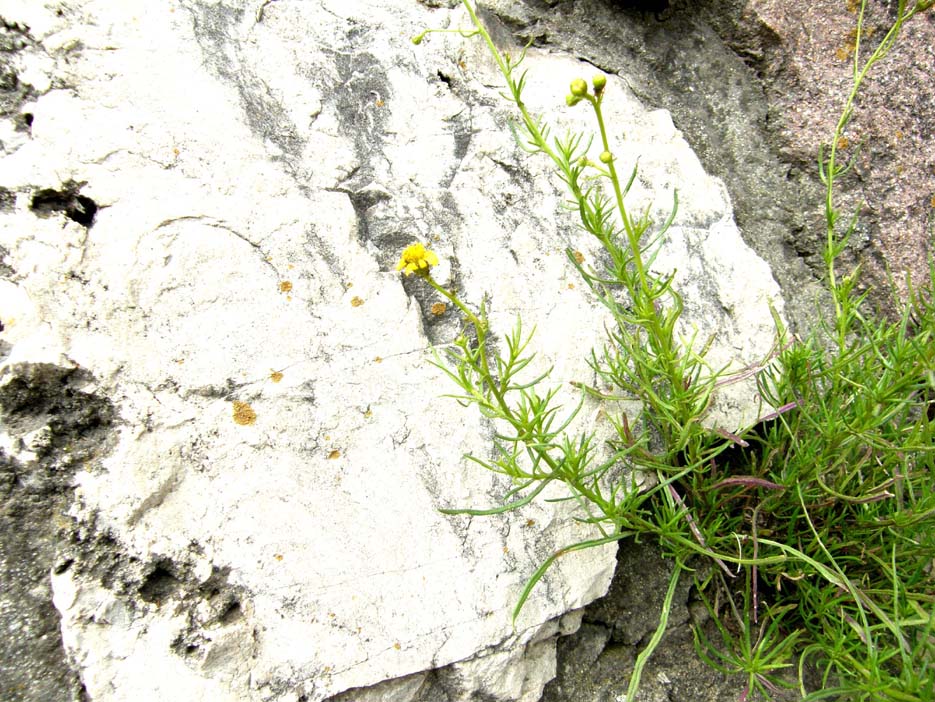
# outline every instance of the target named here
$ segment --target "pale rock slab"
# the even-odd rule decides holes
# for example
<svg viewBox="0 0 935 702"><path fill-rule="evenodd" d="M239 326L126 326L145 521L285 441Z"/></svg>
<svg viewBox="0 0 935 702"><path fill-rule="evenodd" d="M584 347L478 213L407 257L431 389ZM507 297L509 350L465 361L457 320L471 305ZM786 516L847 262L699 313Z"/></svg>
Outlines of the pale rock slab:
<svg viewBox="0 0 935 702"><path fill-rule="evenodd" d="M408 39L425 27L467 26L461 9L428 9L406 0L71 2L66 16L29 0L4 1L3 17L29 23L46 53L24 59L39 90L29 134L8 142L0 167L0 185L17 194L14 207L0 214L0 243L12 275L2 283L8 352L0 370L0 384L37 362L84 368L95 379L86 390L110 398L120 414L110 447L76 473L76 547L51 576L66 649L92 700L300 701L371 699L366 688L391 680L392 699L413 700L422 671L443 668L449 697L468 700L477 691L499 700L533 702L554 673L554 637L577 627L574 611L606 592L615 563L612 546L562 557L534 591L514 629L509 615L527 576L555 549L595 534L571 519L572 505L541 502L500 518L446 517L438 507L493 505L509 486L458 458L465 453L489 455L491 427L440 394L452 389L428 363L430 346L450 342L460 326L450 311L436 319L420 281L403 279L392 269L403 245L426 239L444 260L438 274L475 305L486 295L493 327L506 333L520 313L555 384L588 377L585 352L600 342L604 319L563 257L567 245L593 260L598 251L562 209L564 195L543 160L527 158L514 144L497 77L483 47L454 35L437 35L417 48ZM783 307L768 268L741 242L721 183L707 176L665 113L644 109L618 78L610 78L606 108L624 161L641 164L631 206L651 206L661 222L677 188L680 214L656 266L673 269L686 299L685 333L715 334L711 363L744 366L765 359L774 340L768 304ZM568 82L591 68L571 58L529 51L529 106L559 116L556 134L587 116L562 108ZM90 227L59 214L36 216L35 192L69 185L98 207ZM757 418L750 384L723 393L713 422L732 429ZM3 447L26 464L35 458L25 443L7 435ZM587 405L579 421L589 422L600 408Z"/></svg>

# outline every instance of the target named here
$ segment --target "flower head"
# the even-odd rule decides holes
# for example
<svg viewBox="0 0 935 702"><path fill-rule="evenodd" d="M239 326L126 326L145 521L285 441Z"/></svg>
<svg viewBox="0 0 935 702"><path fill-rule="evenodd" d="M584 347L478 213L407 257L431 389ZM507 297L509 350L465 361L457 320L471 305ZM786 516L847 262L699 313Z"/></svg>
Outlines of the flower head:
<svg viewBox="0 0 935 702"><path fill-rule="evenodd" d="M580 78L575 78L570 85L570 91L573 96L581 98L587 94L588 90L587 82Z"/></svg>
<svg viewBox="0 0 935 702"><path fill-rule="evenodd" d="M427 275L430 267L439 263L438 257L434 252L427 250L423 244L419 243L415 243L405 248L403 252L400 260L395 269L400 270L407 276L413 273L421 275Z"/></svg>

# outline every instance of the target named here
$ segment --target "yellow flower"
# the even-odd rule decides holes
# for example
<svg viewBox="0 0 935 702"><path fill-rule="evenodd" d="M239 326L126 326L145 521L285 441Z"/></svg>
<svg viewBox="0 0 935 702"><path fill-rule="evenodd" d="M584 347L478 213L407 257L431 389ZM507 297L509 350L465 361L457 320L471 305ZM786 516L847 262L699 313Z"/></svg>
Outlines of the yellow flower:
<svg viewBox="0 0 935 702"><path fill-rule="evenodd" d="M439 263L437 255L433 252L426 249L424 245L420 243L416 243L405 248L395 270L400 270L407 276L413 273L417 273L421 275L427 275L430 267Z"/></svg>

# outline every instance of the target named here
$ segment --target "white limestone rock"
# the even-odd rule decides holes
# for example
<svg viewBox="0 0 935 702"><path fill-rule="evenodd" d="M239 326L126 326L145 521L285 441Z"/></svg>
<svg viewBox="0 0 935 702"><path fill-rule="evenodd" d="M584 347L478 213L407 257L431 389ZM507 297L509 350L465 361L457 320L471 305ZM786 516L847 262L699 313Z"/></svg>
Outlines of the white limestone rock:
<svg viewBox="0 0 935 702"><path fill-rule="evenodd" d="M490 426L440 395L454 389L428 362L430 345L449 342L460 326L450 310L436 319L425 287L393 271L402 247L427 240L443 259L439 274L476 305L487 295L493 328L507 333L520 313L557 385L589 377L585 352L600 342L604 318L563 257L567 245L592 259L598 251L561 208L564 195L545 162L520 152L507 128L509 110L484 47L454 35L436 35L417 48L408 39L426 27L467 26L462 10L429 9L407 0L171 0L73 0L63 17L31 0L2 0L3 17L30 23L45 53L24 54L39 91L29 136L5 145L0 185L17 194L15 206L0 214L0 241L13 274L3 285L4 338L11 346L0 370L0 383L15 376L20 364L42 362L86 369L120 413L113 447L79 470L72 515L78 525L76 556L52 575L66 649L94 702L186 700L191 702L361 700L382 680L395 691L380 699L412 699L423 672L445 666L451 700L481 691L498 700L534 701L554 671L554 640L561 618L605 593L614 567L613 546L568 554L539 583L513 630L509 616L525 580L549 553L594 534L570 518L570 503L536 503L506 517L445 517L438 507L494 505L509 486L459 458L465 453L489 455ZM707 176L665 113L647 111L617 78L609 79L607 110L624 163L641 162L633 208L652 201L661 218L678 188L681 212L656 267L677 270L686 299L686 328L717 336L711 356L741 365L762 359L774 340L767 303L782 304L769 270L740 240L721 183ZM586 112L562 107L570 78L592 70L572 58L530 51L528 104L571 124L588 126ZM36 193L44 189L89 199L98 208L89 227L58 211L36 213ZM756 418L749 385L724 405L716 422L732 428Z"/></svg>

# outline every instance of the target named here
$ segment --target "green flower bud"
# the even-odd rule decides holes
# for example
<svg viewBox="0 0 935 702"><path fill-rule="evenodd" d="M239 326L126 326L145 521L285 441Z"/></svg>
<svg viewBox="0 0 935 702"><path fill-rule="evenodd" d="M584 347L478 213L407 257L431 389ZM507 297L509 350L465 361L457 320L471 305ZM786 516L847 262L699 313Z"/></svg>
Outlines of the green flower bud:
<svg viewBox="0 0 935 702"><path fill-rule="evenodd" d="M573 96L580 98L586 95L588 91L587 83L582 78L575 78L570 85L570 91Z"/></svg>
<svg viewBox="0 0 935 702"><path fill-rule="evenodd" d="M595 93L599 93L603 91L607 81L606 76L602 74L597 74L592 78L592 83Z"/></svg>
<svg viewBox="0 0 935 702"><path fill-rule="evenodd" d="M423 32L417 35L416 35L411 38L411 42L415 45L421 44L425 37L426 33L427 32Z"/></svg>
<svg viewBox="0 0 935 702"><path fill-rule="evenodd" d="M570 107L574 106L583 99L572 94L566 95L566 104Z"/></svg>
<svg viewBox="0 0 935 702"><path fill-rule="evenodd" d="M613 160L613 156L611 152L608 151L604 151L600 154L599 159L603 164L610 164Z"/></svg>

